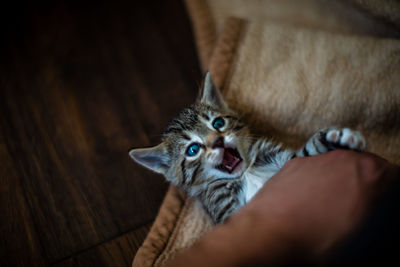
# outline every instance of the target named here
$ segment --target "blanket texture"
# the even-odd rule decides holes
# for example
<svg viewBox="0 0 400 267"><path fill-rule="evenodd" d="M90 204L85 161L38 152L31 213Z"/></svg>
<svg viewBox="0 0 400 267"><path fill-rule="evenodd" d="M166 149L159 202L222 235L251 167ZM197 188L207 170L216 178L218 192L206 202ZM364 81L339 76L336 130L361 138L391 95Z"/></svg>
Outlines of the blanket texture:
<svg viewBox="0 0 400 267"><path fill-rule="evenodd" d="M318 0L185 0L191 18L202 68L209 70L231 106L245 117L256 133L272 137L290 147L297 148L318 129L332 125L359 129L367 138L368 150L400 165L400 40L400 5L397 1L359 0L330 1ZM158 217L133 262L133 266L161 266L195 241L213 226L209 217L196 199L186 197L179 189L171 186L160 209Z"/></svg>

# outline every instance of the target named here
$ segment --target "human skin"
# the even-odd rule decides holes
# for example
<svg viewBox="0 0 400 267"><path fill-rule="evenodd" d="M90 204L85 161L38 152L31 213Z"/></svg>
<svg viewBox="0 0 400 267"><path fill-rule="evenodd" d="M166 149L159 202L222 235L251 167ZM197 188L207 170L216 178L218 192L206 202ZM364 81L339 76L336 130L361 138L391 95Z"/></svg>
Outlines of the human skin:
<svg viewBox="0 0 400 267"><path fill-rule="evenodd" d="M321 155L304 158L296 158L288 162L274 177L270 179L250 202L223 224L216 227L191 247L175 258L168 266L244 266L267 265L277 266L302 260L313 261L319 260L347 235L355 229L367 212L373 202L396 177L400 175L399 167L392 164L372 154L341 150L338 150Z"/></svg>

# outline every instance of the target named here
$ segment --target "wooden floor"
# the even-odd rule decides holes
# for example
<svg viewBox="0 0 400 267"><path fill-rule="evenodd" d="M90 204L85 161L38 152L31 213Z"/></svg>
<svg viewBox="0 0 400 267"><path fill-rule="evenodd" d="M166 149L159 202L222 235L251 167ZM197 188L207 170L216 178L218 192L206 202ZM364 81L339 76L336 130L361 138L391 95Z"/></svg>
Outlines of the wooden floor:
<svg viewBox="0 0 400 267"><path fill-rule="evenodd" d="M135 164L128 156L128 151L133 147L153 145L159 141L162 130L170 118L182 108L194 100L201 77L188 17L183 2L178 0L133 1L32 1L2 10L3 17L0 58L0 266L130 266L133 258L155 217L168 185L161 176L153 174Z"/></svg>

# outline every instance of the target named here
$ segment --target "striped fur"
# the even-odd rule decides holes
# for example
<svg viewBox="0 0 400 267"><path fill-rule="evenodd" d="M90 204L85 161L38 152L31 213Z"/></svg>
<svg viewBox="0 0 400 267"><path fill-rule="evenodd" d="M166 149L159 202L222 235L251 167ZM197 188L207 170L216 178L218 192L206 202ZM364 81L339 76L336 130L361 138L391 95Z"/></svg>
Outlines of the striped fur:
<svg viewBox="0 0 400 267"><path fill-rule="evenodd" d="M209 88L203 88L198 101L193 105L185 109L170 122L164 131L162 143L156 147L132 150L130 154L136 161L146 167L164 175L168 181L181 188L189 195L198 197L201 201L215 223L221 223L249 201L257 192L286 162L295 157L312 156L339 148L359 150L365 149L365 141L360 133L346 128L342 129L332 127L324 129L318 132L308 140L304 147L296 152L289 149L283 149L281 145L272 142L263 138L254 138L250 133L248 128L233 111L228 108L210 79L205 85ZM220 167L226 149L236 149L241 160L231 172L227 171ZM198 144L199 152L192 157L187 154L188 147L193 144ZM225 126L216 129L212 126L216 118L222 118Z"/></svg>

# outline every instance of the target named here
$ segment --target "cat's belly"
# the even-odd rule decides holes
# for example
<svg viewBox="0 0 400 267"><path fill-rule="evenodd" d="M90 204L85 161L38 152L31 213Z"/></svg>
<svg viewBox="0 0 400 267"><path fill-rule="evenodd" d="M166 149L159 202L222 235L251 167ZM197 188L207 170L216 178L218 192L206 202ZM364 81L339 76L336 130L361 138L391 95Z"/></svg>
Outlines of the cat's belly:
<svg viewBox="0 0 400 267"><path fill-rule="evenodd" d="M245 174L244 187L245 196L246 200L246 203L250 201L259 190L277 171L278 170L273 170L266 168L260 168L259 170L251 172Z"/></svg>

